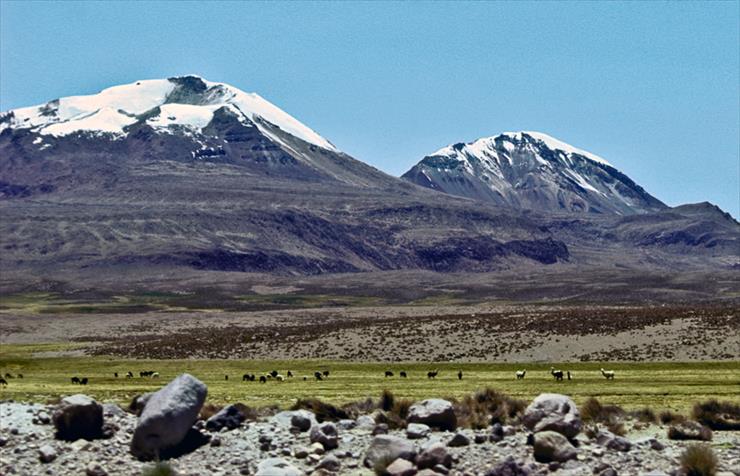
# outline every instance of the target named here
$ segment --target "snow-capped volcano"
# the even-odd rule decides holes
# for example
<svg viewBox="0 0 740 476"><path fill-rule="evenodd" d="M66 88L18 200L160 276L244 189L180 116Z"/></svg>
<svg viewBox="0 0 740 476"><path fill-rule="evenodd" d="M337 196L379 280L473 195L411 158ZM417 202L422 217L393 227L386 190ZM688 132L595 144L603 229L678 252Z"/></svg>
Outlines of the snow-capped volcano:
<svg viewBox="0 0 740 476"><path fill-rule="evenodd" d="M534 210L632 214L664 209L665 205L653 197L601 157L577 148L543 133L525 131L503 133L492 137L482 138L470 143L458 143L443 148L425 157L402 177L419 185L455 195L485 200L514 207Z"/></svg>
<svg viewBox="0 0 740 476"><path fill-rule="evenodd" d="M199 133L213 120L216 111L223 110L234 116L246 125L255 126L264 134L275 139L274 129L265 122L296 138L331 151L337 151L333 145L314 131L255 93L247 93L227 84L210 82L193 75L164 79L144 80L129 84L111 87L92 95L65 97L41 105L10 110L0 115L0 133L6 129L28 129L42 135L60 137L78 133L103 134L119 138L125 136L133 124L144 123L159 131L187 131Z"/></svg>

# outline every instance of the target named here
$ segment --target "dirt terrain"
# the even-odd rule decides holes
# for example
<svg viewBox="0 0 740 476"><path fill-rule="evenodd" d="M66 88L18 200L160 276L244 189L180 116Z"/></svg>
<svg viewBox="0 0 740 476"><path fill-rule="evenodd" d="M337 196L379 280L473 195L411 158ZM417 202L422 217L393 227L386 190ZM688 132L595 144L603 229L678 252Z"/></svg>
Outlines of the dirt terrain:
<svg viewBox="0 0 740 476"><path fill-rule="evenodd" d="M38 313L7 311L0 313L0 344L75 342L83 345L82 352L92 355L161 359L174 358L321 359L361 361L522 362L613 361L673 361L740 360L740 313L735 305L685 305L621 306L516 304L479 304L475 305L383 306L221 312L213 310L198 312L169 311L130 313Z"/></svg>

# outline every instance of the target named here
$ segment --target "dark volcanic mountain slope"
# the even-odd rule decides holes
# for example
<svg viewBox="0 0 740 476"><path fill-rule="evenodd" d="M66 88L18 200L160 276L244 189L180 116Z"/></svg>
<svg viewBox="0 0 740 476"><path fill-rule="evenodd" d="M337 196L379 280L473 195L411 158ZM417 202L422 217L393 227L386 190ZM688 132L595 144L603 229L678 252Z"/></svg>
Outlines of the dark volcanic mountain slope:
<svg viewBox="0 0 740 476"><path fill-rule="evenodd" d="M656 209L634 220L614 214L541 214L440 193L387 175L343 153L312 130L258 96L194 77L139 82L106 90L96 95L59 99L40 106L10 111L0 116L0 265L3 280L19 281L24 275L52 280L84 275L86 283L102 275L177 276L177 270L259 272L299 274L411 269L451 272L514 269L526 274L544 266L569 267L584 265L685 269L737 266L738 224L711 207L691 206L670 210L647 195L612 168L572 154L557 159L531 158L536 161L565 160L580 164L579 173L605 174L599 186L620 191L621 200L612 207L627 214L637 202ZM577 191L567 200L583 200ZM611 203L603 197L602 212Z"/></svg>
<svg viewBox="0 0 740 476"><path fill-rule="evenodd" d="M667 207L643 190L640 186L599 157L566 144L544 134L533 132L506 133L466 144L460 143L446 147L426 157L404 174L403 178L413 183L454 195L473 198L524 209L546 212L559 211L630 214L661 210Z"/></svg>
<svg viewBox="0 0 740 476"><path fill-rule="evenodd" d="M480 209L473 203L428 191L387 175L339 151L325 139L265 101L231 87L188 77L137 83L108 89L95 96L59 99L45 105L5 113L0 138L0 193L2 264L5 269L60 270L66 268L101 269L132 266L170 269L185 267L206 270L317 273L415 268L453 271L498 269L518 263L550 264L569 259L568 249L532 220L507 211Z"/></svg>

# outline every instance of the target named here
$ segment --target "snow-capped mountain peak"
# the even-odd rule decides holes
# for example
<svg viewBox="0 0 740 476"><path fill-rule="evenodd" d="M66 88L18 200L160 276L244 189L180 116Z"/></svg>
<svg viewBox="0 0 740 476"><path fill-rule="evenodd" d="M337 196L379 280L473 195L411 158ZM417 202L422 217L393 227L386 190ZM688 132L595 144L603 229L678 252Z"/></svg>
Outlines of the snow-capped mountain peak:
<svg viewBox="0 0 740 476"><path fill-rule="evenodd" d="M286 133L311 144L333 151L337 151L333 144L299 121L255 93L248 93L227 84L207 81L195 74L165 79L143 80L128 84L111 87L93 95L65 97L41 105L10 110L0 116L0 132L6 129L29 129L41 135L63 136L78 133L101 133L113 136L125 136L127 126L143 121L154 128L165 131L174 127L199 132L211 121L216 110L223 108L257 126L266 135L273 137L273 132L262 121L269 123Z"/></svg>
<svg viewBox="0 0 740 476"><path fill-rule="evenodd" d="M455 195L479 199L521 208L551 211L586 211L598 213L609 212L623 214L639 213L664 208L664 204L648 194L640 187L601 157L566 143L541 132L523 131L504 133L467 143L457 143L444 147L425 157L402 177L420 185Z"/></svg>

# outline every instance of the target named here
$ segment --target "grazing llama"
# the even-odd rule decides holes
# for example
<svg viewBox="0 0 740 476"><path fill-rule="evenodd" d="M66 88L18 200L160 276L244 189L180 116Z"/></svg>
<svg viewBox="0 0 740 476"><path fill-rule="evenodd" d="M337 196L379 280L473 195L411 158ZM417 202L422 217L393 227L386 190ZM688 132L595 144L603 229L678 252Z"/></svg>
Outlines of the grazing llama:
<svg viewBox="0 0 740 476"><path fill-rule="evenodd" d="M526 372L526 370L521 370L516 372L516 376L517 380L521 380L525 378Z"/></svg>
<svg viewBox="0 0 740 476"><path fill-rule="evenodd" d="M612 369L608 371L603 368L602 368L600 369L603 376L608 380L610 380L614 379L615 373Z"/></svg>

